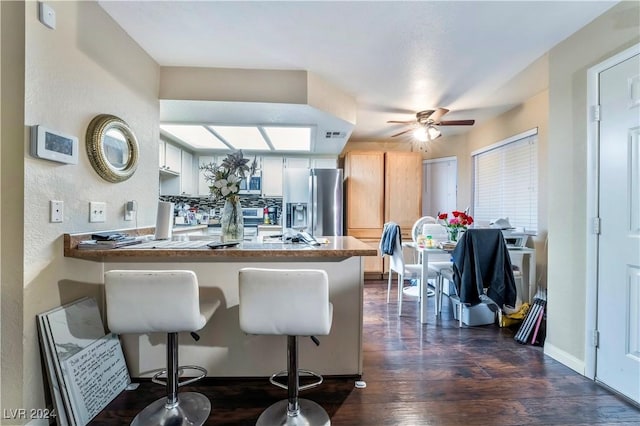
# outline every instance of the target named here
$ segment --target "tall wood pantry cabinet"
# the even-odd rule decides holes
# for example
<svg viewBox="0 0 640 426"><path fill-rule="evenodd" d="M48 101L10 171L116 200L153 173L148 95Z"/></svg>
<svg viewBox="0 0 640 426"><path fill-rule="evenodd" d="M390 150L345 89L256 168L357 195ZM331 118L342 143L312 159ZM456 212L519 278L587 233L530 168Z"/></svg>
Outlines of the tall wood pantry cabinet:
<svg viewBox="0 0 640 426"><path fill-rule="evenodd" d="M411 229L416 220L421 216L422 172L422 157L420 153L406 152L352 151L345 154L346 198L346 235L351 235L376 248L378 247L384 223L390 221L397 222L401 226L403 240L410 240ZM366 257L364 269L366 278L382 278L383 273L387 272L386 262L379 256L376 257Z"/></svg>

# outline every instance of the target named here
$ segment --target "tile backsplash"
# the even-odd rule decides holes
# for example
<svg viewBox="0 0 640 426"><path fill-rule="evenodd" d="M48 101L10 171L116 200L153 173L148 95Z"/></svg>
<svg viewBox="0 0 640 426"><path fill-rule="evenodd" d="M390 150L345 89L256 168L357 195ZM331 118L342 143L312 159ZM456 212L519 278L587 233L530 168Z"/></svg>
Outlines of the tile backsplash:
<svg viewBox="0 0 640 426"><path fill-rule="evenodd" d="M218 213L224 204L224 200L220 200L216 201L208 197L188 196L167 196L159 196L160 201L164 201L173 202L177 208L187 204L191 207L203 212L207 213L214 207ZM240 200L243 208L253 208L276 207L281 211L282 209L282 198L263 198L258 195L240 195Z"/></svg>

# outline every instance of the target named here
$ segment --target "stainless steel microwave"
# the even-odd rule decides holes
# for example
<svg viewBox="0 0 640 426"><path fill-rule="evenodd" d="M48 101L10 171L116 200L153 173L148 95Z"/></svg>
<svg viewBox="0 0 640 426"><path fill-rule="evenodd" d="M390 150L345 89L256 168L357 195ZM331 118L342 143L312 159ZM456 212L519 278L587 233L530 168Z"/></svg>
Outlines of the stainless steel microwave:
<svg viewBox="0 0 640 426"><path fill-rule="evenodd" d="M240 189L239 194L261 194L261 176L255 175L242 180L240 183Z"/></svg>

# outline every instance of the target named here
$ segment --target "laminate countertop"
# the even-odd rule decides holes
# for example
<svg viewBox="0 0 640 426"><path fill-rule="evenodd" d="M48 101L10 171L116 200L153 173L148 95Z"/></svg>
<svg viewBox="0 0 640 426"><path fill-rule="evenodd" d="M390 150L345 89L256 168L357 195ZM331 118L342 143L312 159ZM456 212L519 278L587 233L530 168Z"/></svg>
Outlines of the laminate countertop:
<svg viewBox="0 0 640 426"><path fill-rule="evenodd" d="M170 240L150 240L139 244L117 248L101 249L77 249L78 242L89 239L91 234L83 234L64 234L64 256L73 258L104 262L110 262L135 261L139 262L168 261L199 261L260 260L267 260L276 258L293 261L313 258L333 261L356 256L378 256L377 250L351 236L332 236L319 238L324 244L313 246L302 243L243 241L236 246L232 247L212 249L206 245L217 240L213 237L205 235L187 236L180 236L174 237ZM143 236L152 234L153 228L123 231L133 235Z"/></svg>

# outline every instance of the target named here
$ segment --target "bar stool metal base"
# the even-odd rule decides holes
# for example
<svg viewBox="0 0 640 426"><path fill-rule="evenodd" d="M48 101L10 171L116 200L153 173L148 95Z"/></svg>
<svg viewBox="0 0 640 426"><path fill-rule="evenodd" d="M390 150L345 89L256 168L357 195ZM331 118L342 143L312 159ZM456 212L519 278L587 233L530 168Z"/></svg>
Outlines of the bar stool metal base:
<svg viewBox="0 0 640 426"><path fill-rule="evenodd" d="M287 412L288 400L282 400L275 403L268 407L260 416L257 421L256 426L328 426L331 424L330 419L326 411L318 404L312 401L305 399L298 399L299 409L297 416L289 416Z"/></svg>
<svg viewBox="0 0 640 426"><path fill-rule="evenodd" d="M132 426L143 426L147 425L164 426L201 426L208 418L211 411L211 404L208 398L199 393L191 392L182 392L178 394L178 403L172 406L168 406L167 401L167 397L160 398L149 405L138 414L131 423ZM285 407L285 416L286 414L286 405Z"/></svg>

